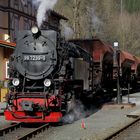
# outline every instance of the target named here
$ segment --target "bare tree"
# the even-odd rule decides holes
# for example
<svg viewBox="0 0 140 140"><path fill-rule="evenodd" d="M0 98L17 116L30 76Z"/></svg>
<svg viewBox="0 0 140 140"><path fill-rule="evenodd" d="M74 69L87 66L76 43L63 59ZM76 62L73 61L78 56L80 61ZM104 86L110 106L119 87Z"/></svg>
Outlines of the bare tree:
<svg viewBox="0 0 140 140"><path fill-rule="evenodd" d="M114 40L118 40L120 44L121 49L129 51L134 53L135 54L140 56L140 51L139 47L140 41L140 25L139 27L140 19L140 10L139 12L137 6L139 5L134 3L133 0L122 0L123 4L123 6L121 5L121 1L115 0L60 0L62 1L58 1L58 11L59 11L69 18L69 24L72 28L74 31L74 38L90 38L95 36L105 41L106 42L113 43ZM133 4L129 4L130 2L131 1L131 3L135 4L135 6L129 7ZM136 1L140 3L139 0L135 0ZM123 10L120 9L123 8ZM121 13L122 10L122 15ZM136 6L136 10L135 9Z"/></svg>

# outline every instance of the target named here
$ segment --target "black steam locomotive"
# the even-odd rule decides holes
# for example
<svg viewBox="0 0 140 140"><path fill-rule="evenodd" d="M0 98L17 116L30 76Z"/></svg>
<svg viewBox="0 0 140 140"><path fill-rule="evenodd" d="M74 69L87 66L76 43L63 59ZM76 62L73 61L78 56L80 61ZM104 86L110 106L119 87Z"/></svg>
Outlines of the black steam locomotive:
<svg viewBox="0 0 140 140"><path fill-rule="evenodd" d="M52 30L40 30L36 27L32 27L31 31L27 31L19 32L18 37L16 49L10 59L9 69L10 81L9 85L10 91L8 95L7 100L8 103L7 110L5 110L5 115L7 120L14 120L22 122L58 122L64 114L70 111L73 105L74 100L80 98L84 85L84 80L76 78L74 68L76 64L75 60L81 60L89 65L88 66L92 65L92 57L85 51L78 46L72 43L65 41L59 37L59 32ZM86 71L89 73L91 71Z"/></svg>

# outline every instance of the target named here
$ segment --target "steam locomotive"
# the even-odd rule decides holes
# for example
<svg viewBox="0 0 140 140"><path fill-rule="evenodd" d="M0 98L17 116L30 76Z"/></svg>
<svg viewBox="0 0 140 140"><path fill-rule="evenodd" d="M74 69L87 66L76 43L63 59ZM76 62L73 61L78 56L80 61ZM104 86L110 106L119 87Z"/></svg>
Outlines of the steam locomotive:
<svg viewBox="0 0 140 140"><path fill-rule="evenodd" d="M13 54L10 59L9 70L10 80L9 84L10 92L8 95L7 100L8 105L5 111L5 115L7 120L11 120L25 122L58 122L62 116L71 110L74 100L79 99L83 91L83 86L84 84L82 79L78 79L74 78L74 59L81 59L92 66L92 59L91 55L84 50L78 46L72 43L61 40L57 36L59 35L58 32L51 30L40 30L36 27L32 27L31 31L24 31L19 33L18 36L17 45Z"/></svg>

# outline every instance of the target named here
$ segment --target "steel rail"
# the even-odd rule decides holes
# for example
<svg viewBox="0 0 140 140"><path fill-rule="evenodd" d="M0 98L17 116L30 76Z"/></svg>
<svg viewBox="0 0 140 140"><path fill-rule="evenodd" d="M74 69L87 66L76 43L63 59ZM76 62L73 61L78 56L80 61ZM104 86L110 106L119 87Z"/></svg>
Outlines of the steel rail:
<svg viewBox="0 0 140 140"><path fill-rule="evenodd" d="M0 129L0 138L2 135L3 137L5 133L6 134L15 130L18 128L20 128L22 123L16 123L12 125L5 128Z"/></svg>
<svg viewBox="0 0 140 140"><path fill-rule="evenodd" d="M28 140L34 137L36 136L34 135L38 135L36 134L40 133L49 128L49 123L45 124L41 126L38 128L37 128L31 132L28 133L23 136L22 136L16 140Z"/></svg>
<svg viewBox="0 0 140 140"><path fill-rule="evenodd" d="M127 129L135 124L139 121L140 121L140 117L138 118L134 121L125 126L119 130L105 138L104 140L110 140L120 134Z"/></svg>

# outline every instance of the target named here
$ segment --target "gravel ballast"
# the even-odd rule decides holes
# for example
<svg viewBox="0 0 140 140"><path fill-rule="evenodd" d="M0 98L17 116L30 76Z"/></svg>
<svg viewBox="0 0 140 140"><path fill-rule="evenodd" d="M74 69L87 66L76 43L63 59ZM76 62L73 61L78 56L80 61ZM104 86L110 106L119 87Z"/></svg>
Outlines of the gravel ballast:
<svg viewBox="0 0 140 140"><path fill-rule="evenodd" d="M103 140L108 136L127 125L135 120L135 118L130 118L126 115L134 111L139 110L140 106L140 93L136 93L138 94L134 94L130 95L130 102L136 103L136 106L132 108L111 108L99 109L95 111L92 115L86 118L84 118L74 122L75 123L59 126L53 126L47 130L37 136L33 140L78 140ZM11 123L10 122L4 121L4 117L2 116L0 116L0 127L4 127L7 123ZM126 102L127 102L127 97L123 97L123 101Z"/></svg>
<svg viewBox="0 0 140 140"><path fill-rule="evenodd" d="M122 108L112 108L100 109L96 112L94 113L90 116L86 118L78 120L71 124L55 127L53 127L43 133L39 134L34 140L58 140L103 140L108 136L127 125L135 120L135 118L130 118L125 115L129 114L131 112L138 110L139 110L140 106L140 93L136 93L138 94L129 95L133 97L131 98L130 96L130 102L136 103L136 106L132 108L126 108L128 109ZM127 97L123 97L123 102L127 103ZM82 128L82 122L84 122L85 126L85 128Z"/></svg>

